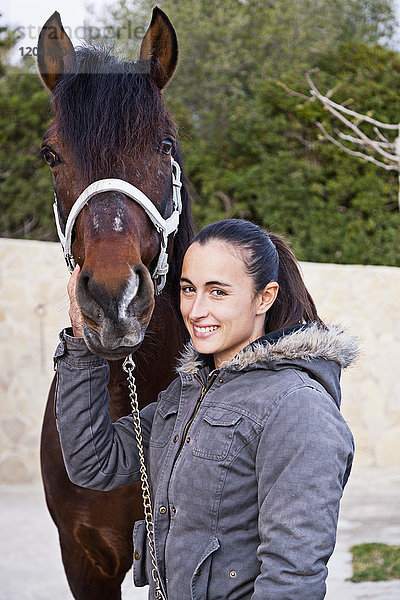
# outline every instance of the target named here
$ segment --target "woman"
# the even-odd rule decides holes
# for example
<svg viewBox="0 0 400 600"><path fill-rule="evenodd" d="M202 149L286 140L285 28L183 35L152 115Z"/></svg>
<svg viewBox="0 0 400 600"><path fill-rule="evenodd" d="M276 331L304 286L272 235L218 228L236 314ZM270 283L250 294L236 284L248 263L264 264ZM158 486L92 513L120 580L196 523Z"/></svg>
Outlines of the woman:
<svg viewBox="0 0 400 600"><path fill-rule="evenodd" d="M141 411L142 429L152 487L157 563L169 600L238 600L319 600L325 597L326 564L334 548L340 497L350 471L353 455L353 437L340 413L340 373L356 356L356 342L337 327L327 328L318 317L313 301L303 283L295 258L283 239L243 220L229 220L209 225L198 234L185 255L181 280L181 312L192 341L181 356L177 377L157 401ZM139 468L131 415L112 424L108 414L108 363L90 354L83 341L65 335L58 356L57 422L67 470L74 484L104 490L139 480ZM144 523L135 524L134 580L139 587L149 582L150 559L146 559ZM75 336L83 335L73 294L73 279L70 291L72 298L71 315Z"/></svg>

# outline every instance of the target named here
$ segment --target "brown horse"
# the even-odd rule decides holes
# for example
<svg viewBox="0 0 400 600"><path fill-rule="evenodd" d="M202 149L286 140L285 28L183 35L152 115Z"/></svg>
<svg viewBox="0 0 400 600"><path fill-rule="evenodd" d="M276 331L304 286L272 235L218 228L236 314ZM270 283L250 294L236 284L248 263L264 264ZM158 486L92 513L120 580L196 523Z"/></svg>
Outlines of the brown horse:
<svg viewBox="0 0 400 600"><path fill-rule="evenodd" d="M43 82L51 92L55 117L44 136L42 153L52 170L60 235L64 235L71 209L88 185L100 179L111 178L127 182L144 193L165 220L173 213L171 156L181 165L181 159L174 125L165 108L161 93L175 71L178 52L176 34L166 15L156 7L141 46L140 59L134 63L120 62L106 52L90 48L74 49L62 26L58 13L53 14L42 29L38 46L38 66ZM166 284L160 296L153 292L160 282L160 276L152 277L159 264L160 236L147 211L130 196L114 188L94 194L79 213L71 231L72 258L82 267L77 284L77 298L85 323L85 338L90 350L110 360L110 413L113 420L129 413L128 392L121 359L132 351L137 351L135 356L138 393L142 406L156 399L158 392L166 387L174 376L174 363L185 336L178 305L178 280L182 258L192 236L189 195L184 177L181 193L182 207L178 232L168 236L169 271ZM121 597L120 586L132 562L132 530L134 522L142 516L140 488L137 484L106 492L93 491L73 485L66 476L53 413L55 385L53 381L44 418L41 443L42 473L48 508L58 528L63 562L72 593L77 600L116 600Z"/></svg>

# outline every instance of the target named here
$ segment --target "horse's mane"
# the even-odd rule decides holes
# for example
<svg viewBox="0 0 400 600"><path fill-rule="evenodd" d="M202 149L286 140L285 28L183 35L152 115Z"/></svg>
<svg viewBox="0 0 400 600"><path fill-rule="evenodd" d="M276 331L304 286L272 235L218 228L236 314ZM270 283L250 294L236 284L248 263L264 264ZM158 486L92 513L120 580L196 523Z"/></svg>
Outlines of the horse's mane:
<svg viewBox="0 0 400 600"><path fill-rule="evenodd" d="M53 104L59 119L60 133L70 146L77 159L77 167L79 174L87 184L101 177L124 176L125 160L127 156L133 159L148 150L161 133L175 130L174 124L166 109L160 93L147 74L143 73L136 63L120 61L104 49L89 46L76 49L75 57L67 72L55 88L53 95Z"/></svg>
<svg viewBox="0 0 400 600"><path fill-rule="evenodd" d="M120 61L105 49L89 46L78 48L68 73L58 83L53 94L53 105L59 119L60 132L76 158L79 175L86 185L100 178L115 177L125 179L125 161L128 156L130 160L146 152L154 152L154 141L167 132L174 132L176 128L167 111L161 95L139 61L135 63ZM183 208L178 232L175 237L173 254L168 279L174 290L178 288L178 282L183 256L192 238L191 199L188 190L188 182L182 169L182 200ZM179 146L174 148L174 157L182 168L182 160ZM175 304L179 300L174 294Z"/></svg>

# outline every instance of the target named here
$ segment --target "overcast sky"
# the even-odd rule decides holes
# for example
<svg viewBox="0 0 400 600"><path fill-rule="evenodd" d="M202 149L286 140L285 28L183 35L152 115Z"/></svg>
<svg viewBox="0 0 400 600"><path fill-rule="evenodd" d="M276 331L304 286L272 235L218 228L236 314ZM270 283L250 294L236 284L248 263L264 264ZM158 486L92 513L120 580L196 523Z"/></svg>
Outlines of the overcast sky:
<svg viewBox="0 0 400 600"><path fill-rule="evenodd" d="M31 45L36 46L38 35L42 26L51 15L56 10L60 13L63 24L75 45L81 42L84 26L88 24L93 25L93 18L86 10L87 5L93 6L98 14L102 12L102 8L108 3L104 0L69 0L65 1L51 0L2 0L1 6L2 20L1 18L2 25L23 27L22 32L25 36L21 40L21 45L27 46Z"/></svg>
<svg viewBox="0 0 400 600"><path fill-rule="evenodd" d="M94 26L99 25L87 11L85 6L89 5L94 7L97 14L101 14L103 7L107 4L115 4L114 0L63 0L62 2L58 0L2 0L0 11L2 15L0 22L2 26L6 25L11 27L18 26L22 27L22 31L24 37L21 41L21 46L36 46L38 35L42 26L52 13L56 10L60 13L63 24L75 45L79 45L82 39L84 27L90 25ZM394 3L396 7L396 11L400 18L400 0L396 0ZM156 0L153 2L156 6Z"/></svg>

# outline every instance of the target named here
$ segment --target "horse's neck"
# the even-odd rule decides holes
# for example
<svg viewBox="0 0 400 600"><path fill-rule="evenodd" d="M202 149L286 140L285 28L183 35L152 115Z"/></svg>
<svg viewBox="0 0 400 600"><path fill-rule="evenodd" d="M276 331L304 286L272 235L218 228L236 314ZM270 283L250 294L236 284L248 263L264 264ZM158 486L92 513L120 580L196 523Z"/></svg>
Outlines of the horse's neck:
<svg viewBox="0 0 400 600"><path fill-rule="evenodd" d="M136 364L135 374L140 408L150 403L157 400L158 393L167 387L176 376L175 369L177 357L182 347L183 339L183 331L181 319L178 311L171 298L168 288L166 287L161 296L157 298L155 309L142 345L133 357ZM111 361L110 366L110 412L112 420L128 414L130 405L126 376L122 369L122 361Z"/></svg>

